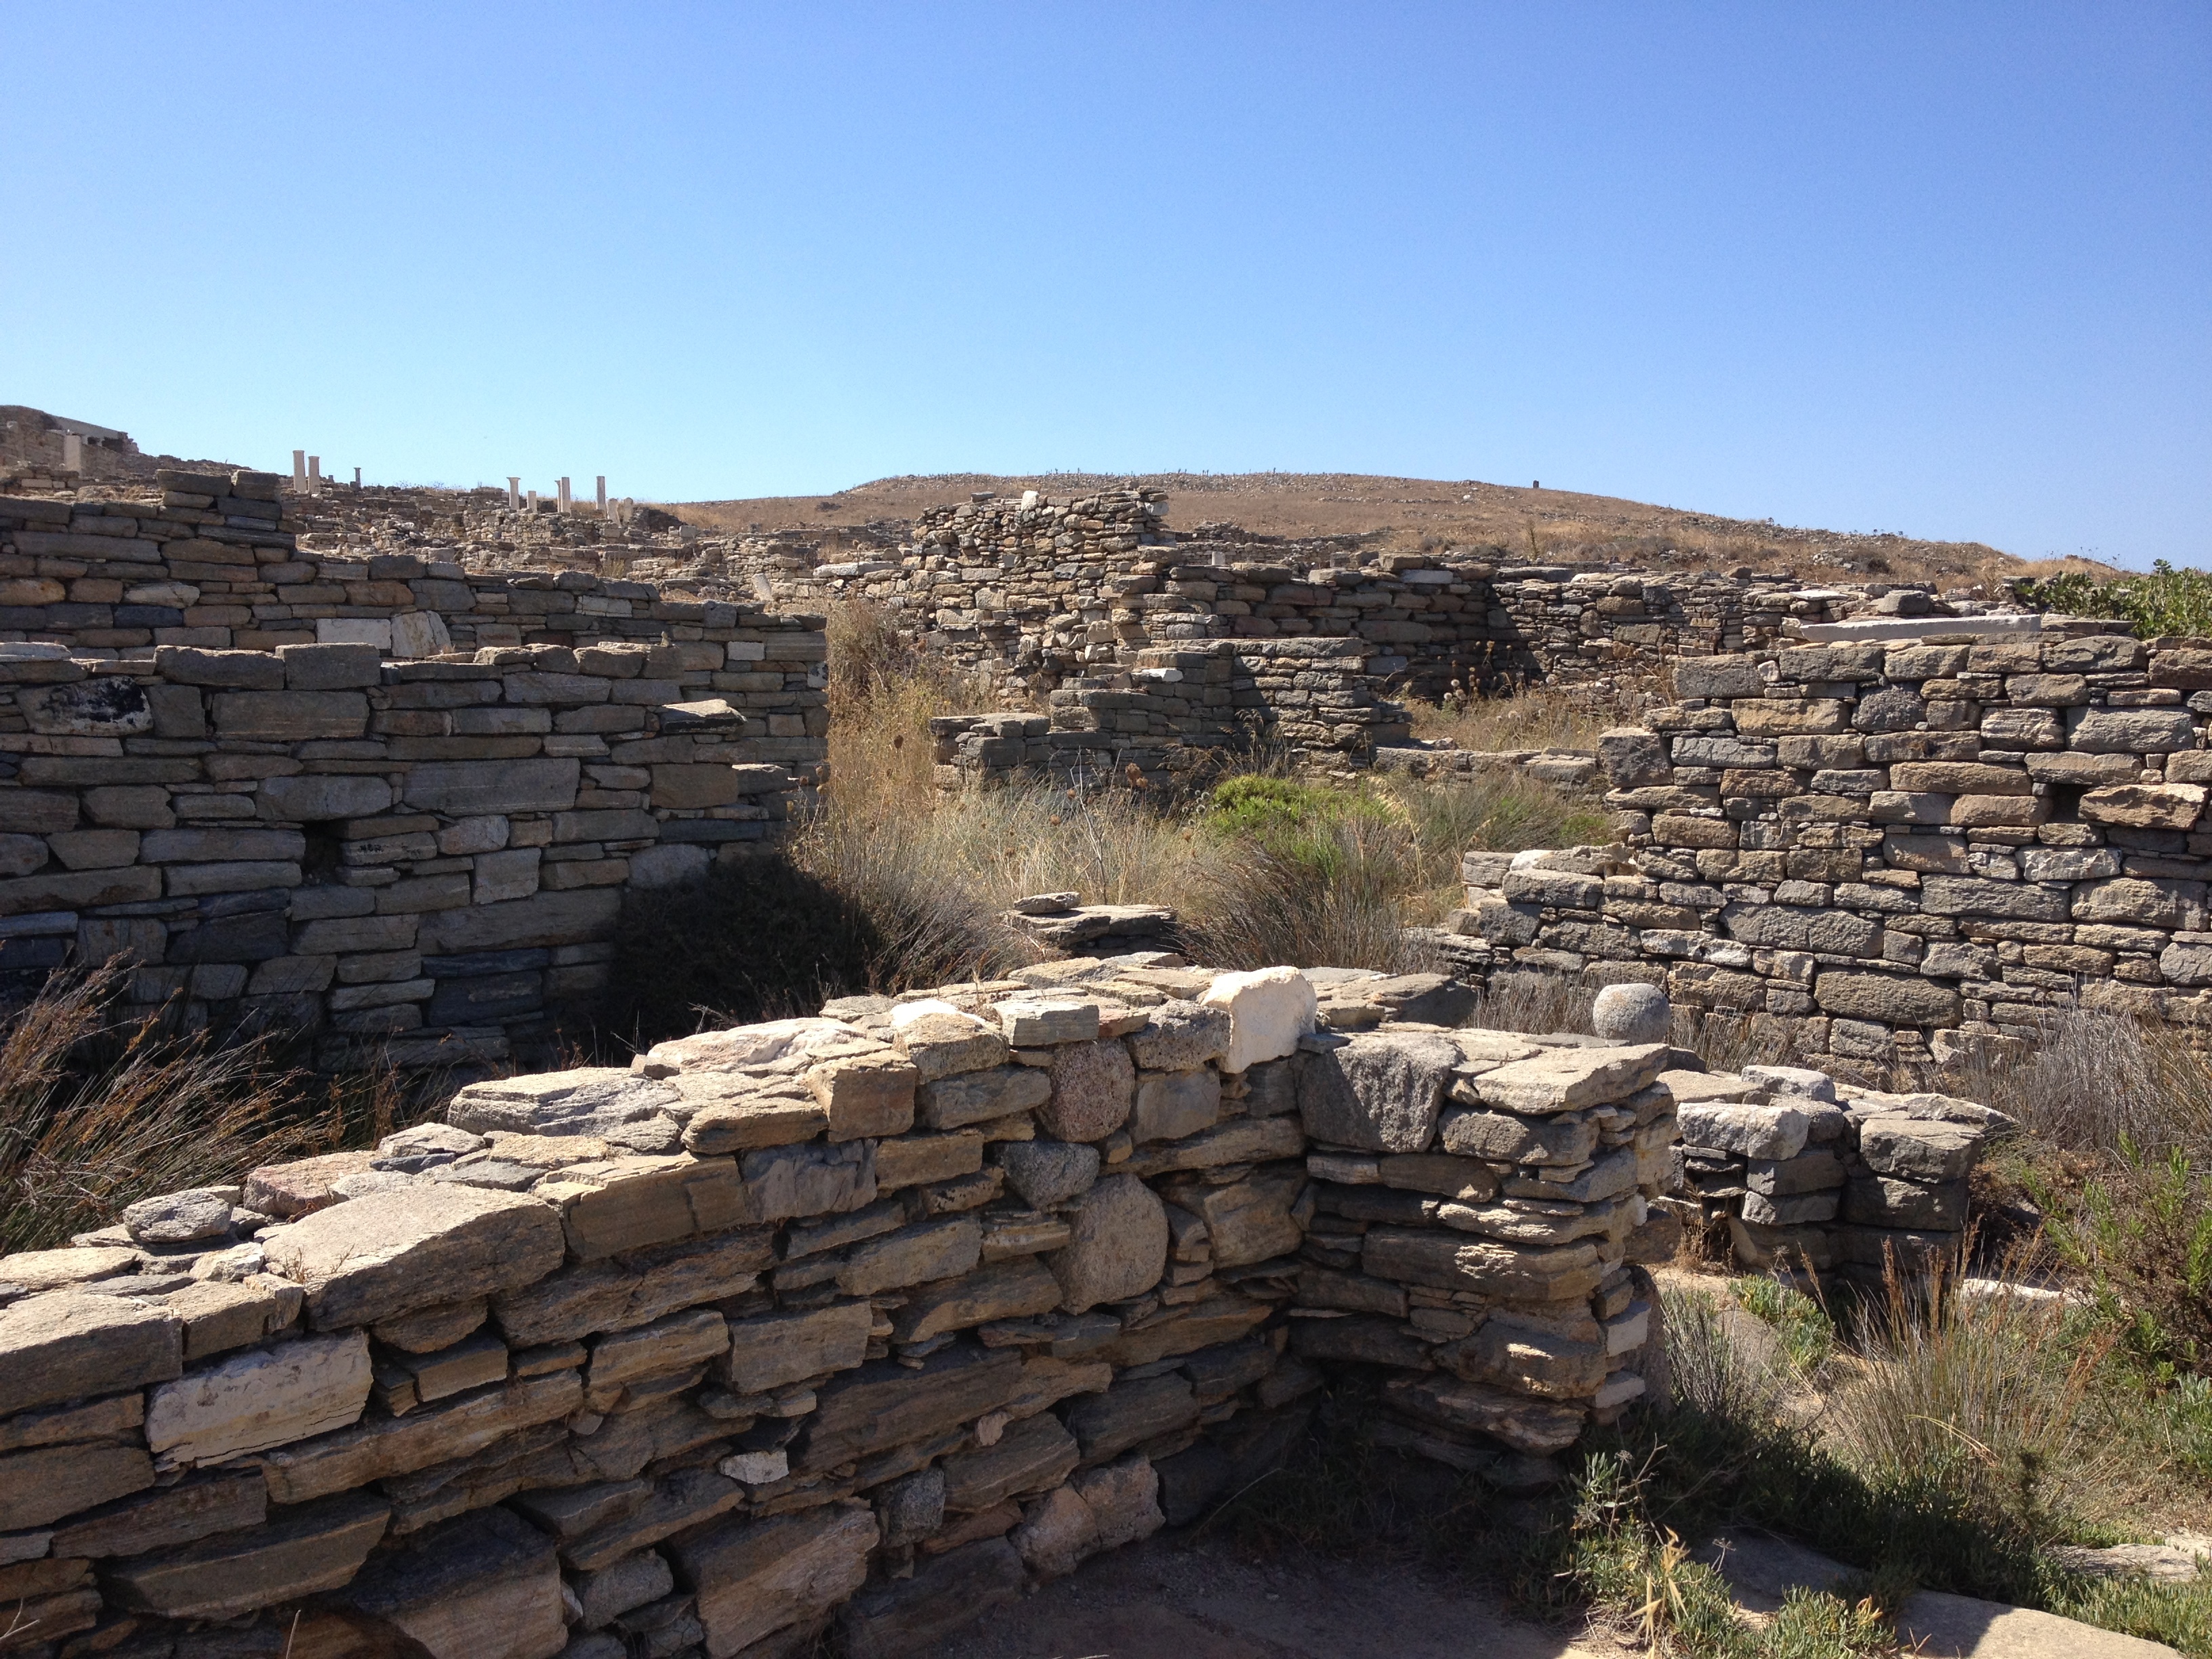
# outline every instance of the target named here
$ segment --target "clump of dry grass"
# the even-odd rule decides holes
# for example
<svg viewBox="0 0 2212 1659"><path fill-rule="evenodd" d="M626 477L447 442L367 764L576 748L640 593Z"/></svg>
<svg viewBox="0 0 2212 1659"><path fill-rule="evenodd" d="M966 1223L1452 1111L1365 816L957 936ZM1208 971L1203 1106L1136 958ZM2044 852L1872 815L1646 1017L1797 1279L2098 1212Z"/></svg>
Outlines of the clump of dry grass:
<svg viewBox="0 0 2212 1659"><path fill-rule="evenodd" d="M2051 1534L2061 1516L2075 1525L2095 1513L2112 1481L2105 1451L2086 1431L2083 1407L2103 1352L2060 1340L2068 1312L2063 1304L2012 1293L1969 1297L1957 1294L1958 1262L1938 1256L1910 1276L1891 1264L1880 1294L1860 1304L1853 1340L1861 1362L1831 1396L1821 1425L1824 1437L1846 1462L1877 1485L1905 1489L1923 1484L1954 1488L1978 1508L2041 1535ZM2014 1282L2028 1271L2025 1259L2015 1259L2000 1279Z"/></svg>
<svg viewBox="0 0 2212 1659"><path fill-rule="evenodd" d="M0 1251L50 1248L77 1232L109 1223L122 1206L143 1196L196 1185L232 1182L255 1166L378 1138L420 1116L429 1103L387 1071L324 1080L285 1066L269 1038L180 1030L160 1011L135 1010L124 1001L132 969L123 961L58 975L0 1027Z"/></svg>
<svg viewBox="0 0 2212 1659"><path fill-rule="evenodd" d="M2162 1022L2090 1010L2061 1010L2051 1013L2025 1054L1993 1048L1972 1052L1942 1079L1953 1091L2008 1113L2033 1134L2067 1151L2115 1154L2128 1147L2137 1152L2163 1153L2180 1146L2203 1155L2212 1148L2212 1056L2192 1046L2182 1029Z"/></svg>
<svg viewBox="0 0 2212 1659"><path fill-rule="evenodd" d="M1603 729L1620 722L1621 715L1586 692L1531 686L1509 695L1468 696L1455 693L1441 704L1413 700L1407 704L1413 736L1426 740L1447 739L1460 749L1480 752L1547 749L1593 751Z"/></svg>
<svg viewBox="0 0 2212 1659"><path fill-rule="evenodd" d="M1496 973L1481 989L1472 1024L1489 1029L1542 1034L1558 1032L1589 1033L1592 1029L1592 1010L1598 986L1555 974L1517 970Z"/></svg>

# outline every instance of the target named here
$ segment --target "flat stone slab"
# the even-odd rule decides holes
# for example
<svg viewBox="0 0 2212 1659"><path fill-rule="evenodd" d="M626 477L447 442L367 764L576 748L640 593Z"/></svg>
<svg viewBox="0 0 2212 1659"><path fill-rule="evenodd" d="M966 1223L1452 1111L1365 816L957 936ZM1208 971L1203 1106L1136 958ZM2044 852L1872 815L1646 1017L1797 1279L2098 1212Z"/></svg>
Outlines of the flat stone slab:
<svg viewBox="0 0 2212 1659"><path fill-rule="evenodd" d="M2044 621L2040 612L2015 616L1948 617L1862 618L1832 623L1799 623L1797 636L1815 643L1887 642L1936 636L1966 635L1979 638L2019 637L2040 634Z"/></svg>
<svg viewBox="0 0 2212 1659"><path fill-rule="evenodd" d="M374 1323L416 1309L519 1289L551 1273L563 1261L564 1240L561 1217L550 1205L525 1195L456 1185L438 1185L356 1199L304 1218L272 1238L268 1257L271 1269L306 1287L308 1319L321 1330Z"/></svg>
<svg viewBox="0 0 2212 1659"><path fill-rule="evenodd" d="M1567 1048L1549 1049L1532 1059L1510 1062L1479 1076L1474 1085L1484 1104L1516 1113L1542 1114L1619 1103L1654 1082L1674 1053L1665 1042L1606 1048Z"/></svg>

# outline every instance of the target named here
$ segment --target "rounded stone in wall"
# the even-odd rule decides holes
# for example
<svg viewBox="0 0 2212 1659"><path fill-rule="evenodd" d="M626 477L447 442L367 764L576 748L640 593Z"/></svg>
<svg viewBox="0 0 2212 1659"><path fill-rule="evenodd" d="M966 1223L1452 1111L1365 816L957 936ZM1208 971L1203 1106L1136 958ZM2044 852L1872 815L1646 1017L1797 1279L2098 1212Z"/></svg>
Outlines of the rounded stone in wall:
<svg viewBox="0 0 2212 1659"><path fill-rule="evenodd" d="M1656 987L1640 982L1610 985L1599 992L1593 1008L1593 1027L1599 1036L1621 1043L1646 1043L1668 1041L1672 1027L1671 1006L1666 996Z"/></svg>

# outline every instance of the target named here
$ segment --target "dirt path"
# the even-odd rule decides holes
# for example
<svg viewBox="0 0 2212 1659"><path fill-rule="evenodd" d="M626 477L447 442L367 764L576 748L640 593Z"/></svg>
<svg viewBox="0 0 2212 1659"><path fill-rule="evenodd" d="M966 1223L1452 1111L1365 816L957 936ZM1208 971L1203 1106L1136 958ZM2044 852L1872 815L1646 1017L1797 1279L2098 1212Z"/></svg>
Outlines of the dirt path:
<svg viewBox="0 0 2212 1659"><path fill-rule="evenodd" d="M1073 1574L927 1652L922 1659L1618 1659L1628 1650L1604 1641L1548 1630L1514 1620L1497 1603L1406 1569L1367 1567L1325 1558L1286 1559L1260 1566L1246 1564L1214 1546L1157 1540L1097 1558Z"/></svg>

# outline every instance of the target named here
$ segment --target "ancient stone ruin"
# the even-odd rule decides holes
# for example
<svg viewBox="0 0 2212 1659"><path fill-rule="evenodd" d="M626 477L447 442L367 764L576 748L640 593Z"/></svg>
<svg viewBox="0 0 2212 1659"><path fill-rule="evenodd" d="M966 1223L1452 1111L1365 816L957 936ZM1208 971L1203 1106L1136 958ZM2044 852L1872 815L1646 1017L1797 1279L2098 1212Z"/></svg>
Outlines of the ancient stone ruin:
<svg viewBox="0 0 2212 1659"><path fill-rule="evenodd" d="M1466 857L1470 908L1449 953L1465 976L1527 970L1662 985L1672 1001L1741 1022L1759 1048L1878 1088L1896 1067L1949 1061L1970 1052L2018 1053L2052 1012L2079 1007L2156 1016L2198 1030L2212 1024L2212 936L2205 907L2212 833L2201 827L2212 769L2204 721L2212 713L2212 641L2133 639L2097 623L2051 622L2040 632L2001 640L1947 635L1938 624L1893 642L1802 646L1679 663L1677 702L1605 738L1601 753L1620 839L1608 847Z"/></svg>
<svg viewBox="0 0 2212 1659"><path fill-rule="evenodd" d="M1031 708L936 722L940 782L957 789L1025 775L1169 785L1261 742L1345 765L1412 755L1396 692L1532 672L1593 680L1668 670L1674 701L1590 757L1546 759L1569 787L1606 772L1621 837L1608 848L1468 859L1471 907L1441 945L1460 976L1191 967L1163 909L1040 894L1012 919L1043 961L1015 975L662 1042L626 1069L543 1070L559 1008L603 982L623 892L680 883L771 843L818 779L827 721L821 617L608 576L301 541L301 507L270 474L163 470L157 488L0 499L0 967L25 988L64 962L129 958L142 1004L179 999L189 1019L315 1032L321 1062L473 1063L441 1122L141 1204L64 1249L0 1257L0 1644L52 1659L769 1659L833 1637L854 1659L909 1652L1104 1549L1202 1516L1284 1457L1327 1385L1368 1401L1379 1441L1523 1491L1559 1479L1562 1453L1666 1388L1651 1264L1692 1228L1723 1231L1745 1261L1869 1274L1956 1243L1971 1164L2002 1118L1951 1096L1884 1091L1892 1065L2016 1036L2088 981L2175 1012L2201 949L2199 649L1978 617L1892 619L1911 640L1792 645L1869 599L1755 577L1674 581L1400 556L1358 566L1187 562L1146 495L975 504L927 517L910 555L804 576L806 597L874 599L927 647L1023 693ZM1594 1037L1474 1029L1476 985L1534 970L1613 981ZM1714 1073L1676 1046L1659 988L1818 1062Z"/></svg>
<svg viewBox="0 0 2212 1659"><path fill-rule="evenodd" d="M240 1173L240 1183L150 1198L66 1249L0 1258L0 1589L38 1652L182 1653L216 1626L243 1651L368 1652L387 1625L449 1659L793 1654L832 1620L854 1655L902 1653L1105 1548L1198 1515L1279 1456L1325 1376L1350 1364L1371 1381L1395 1443L1521 1486L1556 1478L1553 1456L1644 1395L1658 1346L1645 1259L1671 1248L1674 1228L1654 1210L1676 1133L1670 1048L1391 1023L1346 1036L1316 1029L1315 988L1293 969L1218 975L1158 953L1046 964L1014 981L833 1005L822 1016L706 1033L655 1047L630 1067L518 1076L464 1088L436 1122L362 1151Z"/></svg>
<svg viewBox="0 0 2212 1659"><path fill-rule="evenodd" d="M137 962L131 996L148 1006L181 997L189 1020L317 1032L324 1065L494 1063L544 1054L556 1015L603 984L623 892L679 882L771 842L816 781L826 746L826 650L820 617L660 595L655 588L577 574L489 576L405 554L351 562L301 555L271 474L213 478L164 471L161 493L93 501L0 497L0 970L23 990L64 960Z"/></svg>

